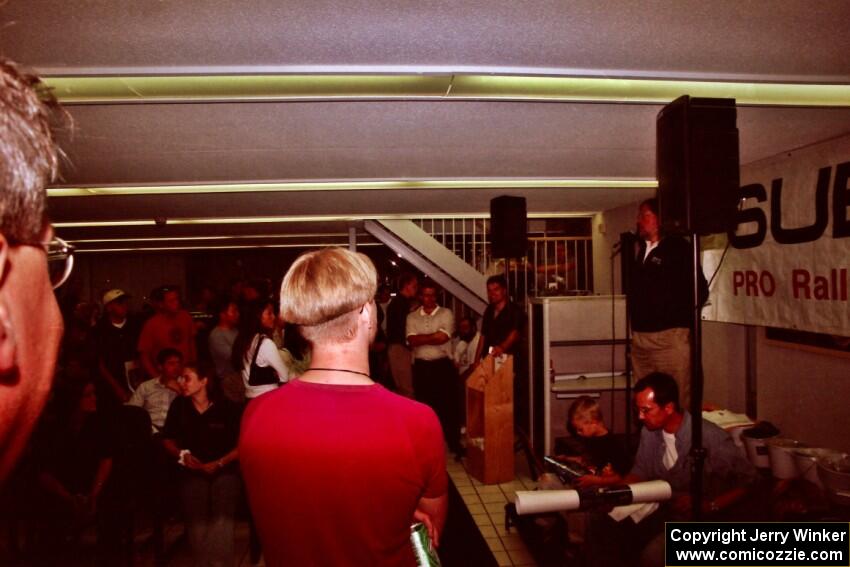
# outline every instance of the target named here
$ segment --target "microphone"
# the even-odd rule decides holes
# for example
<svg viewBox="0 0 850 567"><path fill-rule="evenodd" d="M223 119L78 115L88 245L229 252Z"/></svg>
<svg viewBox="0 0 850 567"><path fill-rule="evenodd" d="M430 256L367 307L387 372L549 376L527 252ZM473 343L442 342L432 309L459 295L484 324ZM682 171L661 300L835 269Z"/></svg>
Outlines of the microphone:
<svg viewBox="0 0 850 567"><path fill-rule="evenodd" d="M631 231L627 231L620 234L620 240L614 244L611 259L617 255L621 252L623 247L627 248L632 245L639 240L638 235Z"/></svg>

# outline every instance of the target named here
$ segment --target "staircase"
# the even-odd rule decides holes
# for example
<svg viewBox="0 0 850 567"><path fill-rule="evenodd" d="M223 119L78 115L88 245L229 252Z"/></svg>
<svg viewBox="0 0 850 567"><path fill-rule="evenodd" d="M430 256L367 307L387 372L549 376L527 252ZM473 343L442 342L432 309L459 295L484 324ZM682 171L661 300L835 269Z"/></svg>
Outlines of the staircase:
<svg viewBox="0 0 850 567"><path fill-rule="evenodd" d="M585 295L593 292L592 255L592 239L589 234L580 236L547 235L545 218L530 221L530 229L544 227L529 234L529 248L527 257L507 260L491 258L488 236L489 219L482 217L467 218L429 218L409 220L393 219L366 221L365 229L392 250L443 287L448 296L443 304L457 312L469 310L481 314L486 307L486 277L496 274L506 275L511 298L522 304L527 296L564 295Z"/></svg>

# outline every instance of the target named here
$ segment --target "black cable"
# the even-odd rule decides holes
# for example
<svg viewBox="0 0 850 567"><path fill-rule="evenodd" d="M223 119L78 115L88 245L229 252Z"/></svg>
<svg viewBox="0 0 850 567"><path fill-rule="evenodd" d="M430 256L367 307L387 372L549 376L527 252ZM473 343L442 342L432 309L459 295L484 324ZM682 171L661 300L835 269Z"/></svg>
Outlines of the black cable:
<svg viewBox="0 0 850 567"><path fill-rule="evenodd" d="M719 272L731 244L731 242L729 238L727 234L727 242L717 267L708 282L707 286L710 292L710 290L713 282ZM743 208L744 199L739 200L737 209L740 213Z"/></svg>
<svg viewBox="0 0 850 567"><path fill-rule="evenodd" d="M719 271L725 258L728 251L731 243L730 243L727 238L727 242L718 265L715 270L708 282L707 286L710 291L711 286Z"/></svg>
<svg viewBox="0 0 850 567"><path fill-rule="evenodd" d="M611 302L611 319L612 323L611 334L611 365L610 410L610 416L611 430L613 434L615 423L615 382L616 338L616 327L615 323L616 305L615 287L614 268L615 264L614 259L616 255L612 255L610 259L611 264L610 268L611 288L610 286ZM622 247L620 253L623 253Z"/></svg>

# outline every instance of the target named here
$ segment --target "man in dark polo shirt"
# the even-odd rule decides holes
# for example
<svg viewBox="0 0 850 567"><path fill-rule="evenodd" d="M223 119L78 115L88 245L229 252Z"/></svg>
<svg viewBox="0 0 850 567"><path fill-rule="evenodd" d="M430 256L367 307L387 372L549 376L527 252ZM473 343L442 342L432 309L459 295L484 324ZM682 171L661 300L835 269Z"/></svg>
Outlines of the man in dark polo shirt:
<svg viewBox="0 0 850 567"><path fill-rule="evenodd" d="M519 355L521 347L520 340L524 323L525 315L521 308L508 300L507 283L504 276L496 275L487 279L487 292L489 304L483 316L482 327L482 339L479 344L475 358L476 365L484 355L489 354L495 357L505 354ZM515 360L515 372L517 365Z"/></svg>
<svg viewBox="0 0 850 567"><path fill-rule="evenodd" d="M528 391L521 339L525 323L525 313L520 307L509 300L506 278L500 274L487 278L487 292L489 304L484 313L482 320L481 339L475 357L474 365L478 364L485 355L496 357L506 354L513 355L515 423L524 428L528 418Z"/></svg>
<svg viewBox="0 0 850 567"><path fill-rule="evenodd" d="M388 345L387 354L391 373L398 393L409 398L413 398L413 385L411 352L407 346L406 331L406 322L418 290L418 279L414 274L406 273L399 277L399 292L390 302L387 309L387 339Z"/></svg>

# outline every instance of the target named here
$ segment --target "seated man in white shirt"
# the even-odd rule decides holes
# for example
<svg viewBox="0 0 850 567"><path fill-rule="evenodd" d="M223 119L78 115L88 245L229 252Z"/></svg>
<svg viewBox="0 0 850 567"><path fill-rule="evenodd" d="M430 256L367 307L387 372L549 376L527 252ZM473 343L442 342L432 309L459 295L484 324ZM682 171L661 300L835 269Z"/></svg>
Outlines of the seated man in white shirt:
<svg viewBox="0 0 850 567"><path fill-rule="evenodd" d="M148 411L151 418L153 433L159 432L164 425L166 416L171 403L178 395L180 389L177 380L181 376L183 369L183 357L180 351L172 348L167 348L160 351L157 356L157 367L160 375L144 382L136 389L127 404L140 407Z"/></svg>
<svg viewBox="0 0 850 567"><path fill-rule="evenodd" d="M610 515L617 522L598 522L594 529L597 535L605 535L593 541L595 558L600 564L617 565L617 561L653 565L663 564L665 521L683 521L691 519L691 467L692 415L680 406L678 384L672 376L658 372L653 372L639 380L633 387L637 415L643 426L634 465L623 482L630 483L659 479L669 482L672 490L672 499L657 506L645 506L624 518L615 514ZM748 489L756 479L756 471L733 441L729 434L712 423L702 418L702 445L706 452L701 509L704 514L715 514L728 509L747 495Z"/></svg>

